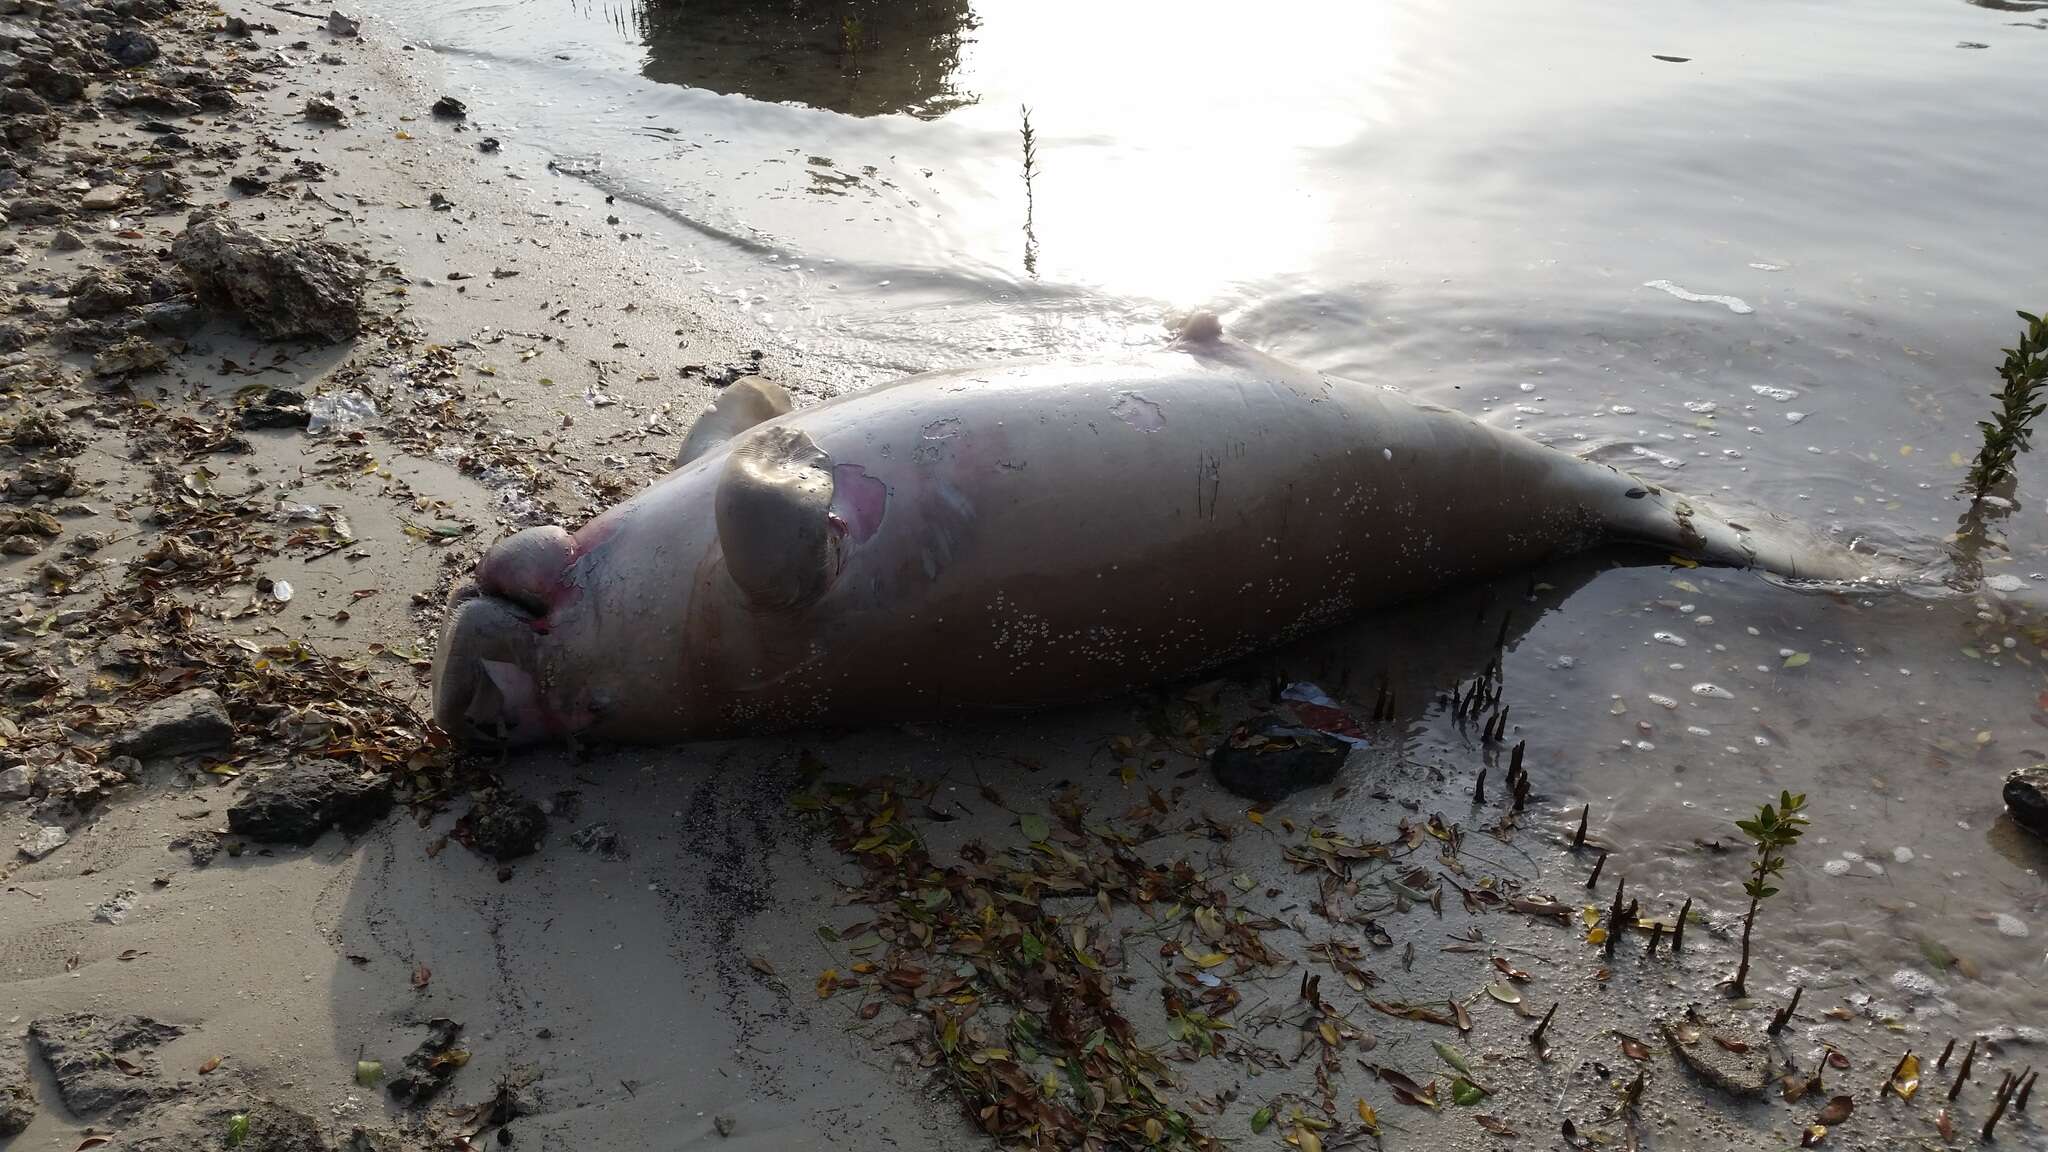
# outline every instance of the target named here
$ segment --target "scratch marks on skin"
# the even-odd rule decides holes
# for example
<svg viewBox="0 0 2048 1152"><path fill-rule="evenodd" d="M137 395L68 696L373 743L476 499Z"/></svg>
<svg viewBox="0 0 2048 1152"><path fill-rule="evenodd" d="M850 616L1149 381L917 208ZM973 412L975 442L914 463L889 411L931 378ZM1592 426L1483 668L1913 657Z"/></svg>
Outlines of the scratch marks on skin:
<svg viewBox="0 0 2048 1152"><path fill-rule="evenodd" d="M1215 519L1217 515L1220 478L1221 457L1204 449L1200 455L1196 471L1197 519Z"/></svg>
<svg viewBox="0 0 2048 1152"><path fill-rule="evenodd" d="M1162 406L1135 392L1121 392L1117 401L1109 410L1110 414L1134 428L1146 433L1156 432L1164 428L1166 422Z"/></svg>

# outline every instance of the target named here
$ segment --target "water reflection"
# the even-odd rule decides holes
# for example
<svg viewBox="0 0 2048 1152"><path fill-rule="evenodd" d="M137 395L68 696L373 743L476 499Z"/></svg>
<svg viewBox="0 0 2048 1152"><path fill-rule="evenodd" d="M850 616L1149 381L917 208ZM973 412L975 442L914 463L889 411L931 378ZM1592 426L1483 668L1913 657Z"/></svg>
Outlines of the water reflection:
<svg viewBox="0 0 2048 1152"><path fill-rule="evenodd" d="M958 85L961 50L978 23L970 0L641 0L625 17L649 49L642 73L648 79L774 102L797 103L862 117L902 112L930 120L977 99Z"/></svg>

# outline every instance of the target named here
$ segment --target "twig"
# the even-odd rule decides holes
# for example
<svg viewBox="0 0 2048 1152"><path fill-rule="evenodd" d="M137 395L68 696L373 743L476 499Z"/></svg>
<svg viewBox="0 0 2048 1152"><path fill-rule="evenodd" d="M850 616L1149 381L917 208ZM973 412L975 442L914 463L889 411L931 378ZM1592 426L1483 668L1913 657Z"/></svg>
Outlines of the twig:
<svg viewBox="0 0 2048 1152"><path fill-rule="evenodd" d="M1776 1036L1783 1030L1798 1005L1803 992L1803 985L1795 986L1795 991L1789 1002L1775 1014L1767 1029L1767 1035Z"/></svg>
<svg viewBox="0 0 2048 1152"><path fill-rule="evenodd" d="M1590 803L1582 807L1581 819L1576 830L1571 847L1575 852L1583 847L1588 827Z"/></svg>
<svg viewBox="0 0 2048 1152"><path fill-rule="evenodd" d="M1601 872L1610 852L1603 849L1584 887L1590 890L1596 887Z"/></svg>
<svg viewBox="0 0 2048 1152"><path fill-rule="evenodd" d="M1529 1042L1539 1048L1543 1047L1543 1038L1561 1002L1555 1000L1552 1005L1546 1012L1539 1024L1529 1036Z"/></svg>
<svg viewBox="0 0 2048 1152"><path fill-rule="evenodd" d="M1482 805L1486 802L1485 789L1487 770L1482 766L1476 781L1472 799L1473 805Z"/></svg>
<svg viewBox="0 0 2048 1152"><path fill-rule="evenodd" d="M1951 1102L1955 1101L1963 1086L1969 1080L1971 1073L1978 1041L1973 1038L1959 1067L1958 1072L1949 1092L1947 1099Z"/></svg>
<svg viewBox="0 0 2048 1152"><path fill-rule="evenodd" d="M1953 1051L1955 1041L1952 1036L1946 1044L1936 1063L1936 1070L1940 1071L1944 1069L1949 1058Z"/></svg>
<svg viewBox="0 0 2048 1152"><path fill-rule="evenodd" d="M1692 902L1692 898L1688 897L1684 902L1678 915L1671 945L1671 951L1675 955L1681 951L1685 928Z"/></svg>

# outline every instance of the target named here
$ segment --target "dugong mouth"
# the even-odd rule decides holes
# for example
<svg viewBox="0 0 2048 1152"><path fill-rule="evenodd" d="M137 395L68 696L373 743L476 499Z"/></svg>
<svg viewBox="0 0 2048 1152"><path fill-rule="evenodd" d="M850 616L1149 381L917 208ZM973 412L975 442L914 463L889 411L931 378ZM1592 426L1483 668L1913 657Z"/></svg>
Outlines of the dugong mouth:
<svg viewBox="0 0 2048 1152"><path fill-rule="evenodd" d="M537 675L540 639L529 612L510 601L481 593L472 582L454 590L433 665L433 711L435 722L459 743L513 747L533 743L564 730L555 723Z"/></svg>

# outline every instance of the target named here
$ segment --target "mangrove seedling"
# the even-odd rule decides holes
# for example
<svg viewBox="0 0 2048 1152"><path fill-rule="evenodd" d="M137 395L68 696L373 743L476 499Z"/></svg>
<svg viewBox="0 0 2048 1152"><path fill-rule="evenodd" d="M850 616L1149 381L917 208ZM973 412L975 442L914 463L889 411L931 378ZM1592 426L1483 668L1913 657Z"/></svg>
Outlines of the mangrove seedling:
<svg viewBox="0 0 2048 1152"><path fill-rule="evenodd" d="M1780 891L1773 883L1781 873L1786 862L1784 851L1797 841L1809 822L1803 813L1806 796L1782 791L1777 805L1763 803L1754 818L1737 822L1737 826L1752 841L1755 854L1750 866L1750 877L1744 889L1750 900L1743 928L1740 964L1731 981L1731 994L1737 998L1747 997L1746 981L1749 970L1752 933L1762 901Z"/></svg>
<svg viewBox="0 0 2048 1152"><path fill-rule="evenodd" d="M2048 408L2048 401L2036 399L2048 390L2048 320L2023 311L2016 313L2029 325L2015 348L2004 349L2007 358L1998 370L2005 385L1992 398L1999 403L1989 420L1978 421L1984 440L1966 480L1975 500L1981 501L1991 488L2012 478L2017 456L2030 448L2031 423Z"/></svg>

